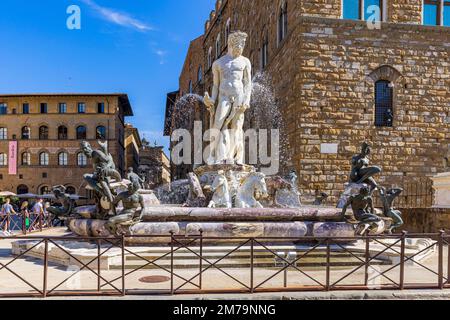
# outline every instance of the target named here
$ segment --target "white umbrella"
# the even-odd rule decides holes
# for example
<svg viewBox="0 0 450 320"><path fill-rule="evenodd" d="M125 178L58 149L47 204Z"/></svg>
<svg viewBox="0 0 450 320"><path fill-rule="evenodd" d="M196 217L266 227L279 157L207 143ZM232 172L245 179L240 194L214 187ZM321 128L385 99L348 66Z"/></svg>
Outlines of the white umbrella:
<svg viewBox="0 0 450 320"><path fill-rule="evenodd" d="M16 196L16 194L12 192L6 191L2 192L0 192L0 197L12 197Z"/></svg>

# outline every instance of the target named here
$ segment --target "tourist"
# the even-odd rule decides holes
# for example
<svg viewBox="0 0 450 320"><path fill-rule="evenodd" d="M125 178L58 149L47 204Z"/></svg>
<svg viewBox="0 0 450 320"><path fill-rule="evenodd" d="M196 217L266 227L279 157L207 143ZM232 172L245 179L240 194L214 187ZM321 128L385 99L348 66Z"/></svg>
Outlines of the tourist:
<svg viewBox="0 0 450 320"><path fill-rule="evenodd" d="M5 220L3 227L3 233L7 235L11 235L12 234L10 230L10 220L11 214L16 214L16 213L13 207L10 203L10 199L8 198L7 198L5 203L2 207L1 210L1 214Z"/></svg>
<svg viewBox="0 0 450 320"><path fill-rule="evenodd" d="M34 205L32 210L33 212L33 214L37 215L39 217L39 221L43 221L41 219L42 216L43 218L44 212L43 199L41 198L39 198L37 202Z"/></svg>
<svg viewBox="0 0 450 320"><path fill-rule="evenodd" d="M21 206L20 211L21 211L22 219L24 219L24 226L27 231L30 227L30 216L28 208L29 204L27 201L24 201Z"/></svg>

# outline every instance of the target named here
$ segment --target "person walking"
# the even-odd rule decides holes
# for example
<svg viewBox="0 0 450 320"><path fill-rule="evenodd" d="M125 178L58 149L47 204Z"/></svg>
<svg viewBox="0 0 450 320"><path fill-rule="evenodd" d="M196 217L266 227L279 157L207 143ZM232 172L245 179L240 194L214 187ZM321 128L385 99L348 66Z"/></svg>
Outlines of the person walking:
<svg viewBox="0 0 450 320"><path fill-rule="evenodd" d="M43 199L41 198L39 198L37 202L34 205L32 210L33 214L37 216L39 220L39 227L41 230L43 226L44 210Z"/></svg>
<svg viewBox="0 0 450 320"><path fill-rule="evenodd" d="M22 218L24 222L24 227L25 231L29 230L30 226L30 214L28 209L29 203L26 201L25 200L22 204L20 209L21 211Z"/></svg>
<svg viewBox="0 0 450 320"><path fill-rule="evenodd" d="M2 215L4 219L3 232L6 235L12 235L10 228L10 224L11 214L17 214L14 209L10 202L11 201L10 198L7 198L5 204L4 203L1 209L1 215Z"/></svg>

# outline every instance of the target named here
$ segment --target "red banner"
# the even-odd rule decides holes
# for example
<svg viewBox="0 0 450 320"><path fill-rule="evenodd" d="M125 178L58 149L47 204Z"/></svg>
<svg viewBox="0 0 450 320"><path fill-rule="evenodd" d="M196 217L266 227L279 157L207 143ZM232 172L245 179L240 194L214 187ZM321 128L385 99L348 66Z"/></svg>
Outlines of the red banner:
<svg viewBox="0 0 450 320"><path fill-rule="evenodd" d="M17 173L17 141L10 141L9 144L9 157L8 161L9 171L9 175L16 175Z"/></svg>

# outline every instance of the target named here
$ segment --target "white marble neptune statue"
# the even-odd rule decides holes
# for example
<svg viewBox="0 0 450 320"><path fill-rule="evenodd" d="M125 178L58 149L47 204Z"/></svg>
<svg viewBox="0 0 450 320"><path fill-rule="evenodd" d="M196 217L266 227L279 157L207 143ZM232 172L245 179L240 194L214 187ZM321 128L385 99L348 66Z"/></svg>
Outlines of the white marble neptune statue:
<svg viewBox="0 0 450 320"><path fill-rule="evenodd" d="M208 165L228 163L236 164L244 164L245 158L245 146L243 126L244 126L245 112L249 109L252 89L251 70L251 61L242 55L246 44L247 34L239 31L229 35L228 44L228 53L214 62L212 69L214 81L211 97L208 93L205 93L204 102L210 112L211 118L211 134L210 155L207 161Z"/></svg>

